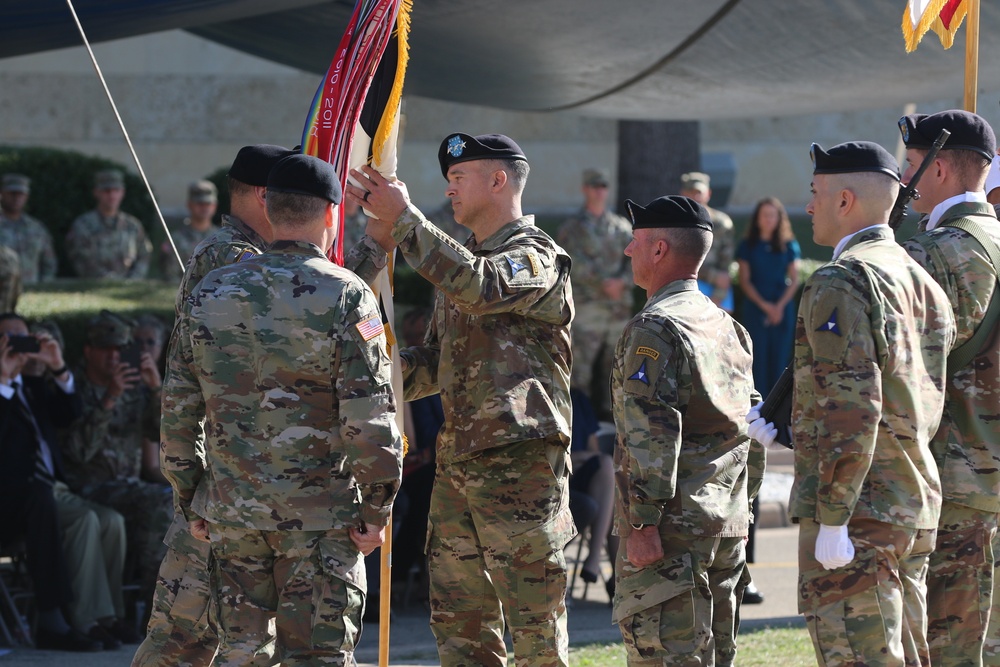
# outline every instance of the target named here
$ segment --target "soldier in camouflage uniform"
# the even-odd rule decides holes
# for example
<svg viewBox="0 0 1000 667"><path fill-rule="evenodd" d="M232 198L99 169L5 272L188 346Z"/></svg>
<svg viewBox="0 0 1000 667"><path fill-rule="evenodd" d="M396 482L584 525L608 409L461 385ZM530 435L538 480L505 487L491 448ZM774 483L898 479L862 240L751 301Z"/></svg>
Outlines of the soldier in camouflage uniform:
<svg viewBox="0 0 1000 667"><path fill-rule="evenodd" d="M351 248L355 246L364 236L368 218L360 207L351 201L346 200L342 203L344 211L343 246L345 253Z"/></svg>
<svg viewBox="0 0 1000 667"><path fill-rule="evenodd" d="M24 212L30 193L30 179L26 176L18 174L4 174L0 188L0 246L6 246L14 250L20 259L21 271L21 279L24 284L31 284L54 279L57 269L57 261L53 246L51 235L44 224Z"/></svg>
<svg viewBox="0 0 1000 667"><path fill-rule="evenodd" d="M616 531L623 540L617 556L614 617L624 637L629 665L732 665L735 657L739 602L746 584L744 544L751 518L751 503L763 482L764 450L748 438L743 417L760 396L753 389L751 343L746 330L699 292L695 281L699 266L712 242L712 221L706 208L688 198L673 196L658 198L644 208L629 200L626 204L634 225L633 238L624 252L631 258L635 281L650 297L642 311L628 322L616 348L611 382L616 430Z"/></svg>
<svg viewBox="0 0 1000 667"><path fill-rule="evenodd" d="M215 214L217 205L217 187L210 181L202 180L191 183L189 187L187 205L189 215L180 227L171 230L171 236L182 261L186 263L193 253L198 244L218 230L217 226L213 224L212 219ZM178 262L169 240L165 239L160 248L161 271L166 280L178 280L183 274L183 268Z"/></svg>
<svg viewBox="0 0 1000 667"><path fill-rule="evenodd" d="M329 164L309 156L292 155L277 163L267 182L267 212L277 238L264 254L210 272L185 303L173 335L164 398L162 463L193 536L210 540L219 575L215 587L221 626L226 629L226 643L248 656L267 649L273 622L277 627L277 657L284 665L325 664L351 665L364 605L365 576L362 556L379 547L401 477L401 438L396 429L386 340L377 303L371 291L353 273L326 260L340 193L337 175ZM212 427L202 438L201 414Z"/></svg>
<svg viewBox="0 0 1000 667"><path fill-rule="evenodd" d="M996 604L993 562L1000 554L997 532L1000 511L1000 343L995 322L987 343L964 367L954 368L950 361L943 421L931 444L941 477L943 500L935 550L930 557L927 598L929 643L932 665L983 665L984 643L987 664L1000 665L1000 613L990 614ZM932 168L927 170L919 183L920 198L913 203L913 209L930 216L921 222L918 233L903 247L947 292L958 327L957 347L966 343L982 324L990 299L998 299L996 270L983 246L966 231L950 226L962 218L979 228L994 248L1000 248L1000 224L983 188L997 146L994 132L980 116L964 111L952 110L931 115L917 114L903 117L899 124L907 150L907 168L902 180L909 181L942 127L952 133Z"/></svg>
<svg viewBox="0 0 1000 667"><path fill-rule="evenodd" d="M129 561L134 564L141 599L148 600L152 594L158 564L165 552L162 542L171 516L170 489L162 480L157 464L160 406L160 375L155 362L149 355L141 355L139 368L122 359L121 351L131 343L133 322L106 311L89 321L84 349L85 366L74 374L83 406L82 416L68 430L63 443L67 482L75 492L87 499L113 508L125 517Z"/></svg>
<svg viewBox="0 0 1000 667"><path fill-rule="evenodd" d="M735 249L734 226L730 216L707 206L711 198L710 177L706 174L699 172L690 172L681 176L680 194L694 200L709 210L713 223L713 244L699 272L698 278L699 288L702 292L711 298L714 303L731 314L734 307L733 291L731 284L730 268L734 258Z"/></svg>
<svg viewBox="0 0 1000 667"><path fill-rule="evenodd" d="M116 170L107 170L96 173L94 193L97 204L95 209L78 217L72 224L66 238L66 251L76 275L85 278L115 279L146 278L152 247L140 222L133 216L119 209L125 191L123 174Z"/></svg>
<svg viewBox="0 0 1000 667"><path fill-rule="evenodd" d="M17 253L12 249L0 244L0 312L14 312L22 290L19 259Z"/></svg>
<svg viewBox="0 0 1000 667"><path fill-rule="evenodd" d="M194 538L182 513L177 511L165 540L168 550L159 571L146 638L133 658L133 667L170 667L181 664L197 667L236 665L273 665L273 648L251 655L242 654L239 649L220 644L214 601L210 594L211 551L207 543ZM243 147L238 153L229 171L228 187L231 194L231 214L223 216L223 226L200 244L190 259L176 299L176 316L199 282L211 270L259 255L267 246L272 232L266 217L264 193L268 176L273 164L294 152L282 147L262 144ZM346 265L370 284L387 261L386 252L372 239L366 236L348 254Z"/></svg>
<svg viewBox="0 0 1000 667"><path fill-rule="evenodd" d="M427 544L430 579L431 621L442 665L506 665L505 621L513 639L515 663L521 667L567 665L565 545L575 532L568 506L568 447L570 440L570 324L573 314L569 256L521 213L521 197L529 166L518 145L506 136L454 134L441 143L439 160L457 221L474 233L463 247L428 221L409 201L403 183L387 181L367 166L351 174L369 190L349 185L349 194L377 216L368 226L388 251L398 244L408 264L439 290L423 346L401 350L407 401L440 392L446 418L438 441L436 478L432 493Z"/></svg>
<svg viewBox="0 0 1000 667"><path fill-rule="evenodd" d="M606 389L610 379L613 350L624 326L632 314L633 302L631 269L624 250L631 240L631 228L627 220L606 208L610 181L604 172L587 168L583 173L584 206L580 212L563 222L557 234L557 241L573 260L573 289L576 307L576 316L573 323L573 349L572 386L593 398L594 405L610 413L610 402ZM600 358L602 366L596 367Z"/></svg>
<svg viewBox="0 0 1000 667"><path fill-rule="evenodd" d="M941 506L941 484L930 446L944 403L946 356L955 339L955 325L946 294L896 243L887 221L900 185L896 160L881 147L868 141L833 146L828 152L814 144L813 197L806 209L813 218L814 241L834 248L833 261L819 268L805 284L796 324L792 434L795 445L795 476L788 509L799 525L799 611L805 615L820 665L927 665L925 579ZM770 445L774 439L758 435L758 418L751 425L750 434Z"/></svg>

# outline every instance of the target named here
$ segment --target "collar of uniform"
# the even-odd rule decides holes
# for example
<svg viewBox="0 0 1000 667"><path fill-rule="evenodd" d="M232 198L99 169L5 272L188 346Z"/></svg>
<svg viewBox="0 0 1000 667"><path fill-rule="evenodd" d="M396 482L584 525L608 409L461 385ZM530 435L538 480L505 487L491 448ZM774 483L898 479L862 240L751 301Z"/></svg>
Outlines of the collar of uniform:
<svg viewBox="0 0 1000 667"><path fill-rule="evenodd" d="M880 223L862 229L841 239L835 248L832 259L836 260L844 251L860 242L878 239L883 239L894 240L894 235L892 229L885 223Z"/></svg>
<svg viewBox="0 0 1000 667"><path fill-rule="evenodd" d="M489 252L495 250L505 243L508 239L525 227L530 226L534 227L534 215L526 215L507 223L493 234L479 243L478 239L470 249L474 252L484 251Z"/></svg>
<svg viewBox="0 0 1000 667"><path fill-rule="evenodd" d="M986 203L986 196L985 192L968 192L951 197L941 202L932 209L927 225L927 232L936 228L947 210L958 204L971 202Z"/></svg>
<svg viewBox="0 0 1000 667"><path fill-rule="evenodd" d="M286 254L293 254L312 255L325 258L327 257L318 246L308 241L284 240L275 240L268 248L267 252L272 252Z"/></svg>
<svg viewBox="0 0 1000 667"><path fill-rule="evenodd" d="M246 223L236 216L225 214L221 217L223 226L229 226L236 230L244 236L250 244L256 248L263 248L268 245L262 237Z"/></svg>
<svg viewBox="0 0 1000 667"><path fill-rule="evenodd" d="M690 291L699 292L697 280L693 279L680 279L671 282L663 286L647 299L647 306L655 301L659 301L672 295Z"/></svg>

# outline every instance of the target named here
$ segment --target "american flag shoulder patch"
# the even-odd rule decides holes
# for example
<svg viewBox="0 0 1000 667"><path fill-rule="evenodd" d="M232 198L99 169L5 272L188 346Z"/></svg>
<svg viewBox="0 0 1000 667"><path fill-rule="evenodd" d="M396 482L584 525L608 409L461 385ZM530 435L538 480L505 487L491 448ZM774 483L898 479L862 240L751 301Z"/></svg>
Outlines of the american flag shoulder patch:
<svg viewBox="0 0 1000 667"><path fill-rule="evenodd" d="M378 315L373 315L368 318L358 323L356 327L362 338L366 341L384 333L384 327Z"/></svg>

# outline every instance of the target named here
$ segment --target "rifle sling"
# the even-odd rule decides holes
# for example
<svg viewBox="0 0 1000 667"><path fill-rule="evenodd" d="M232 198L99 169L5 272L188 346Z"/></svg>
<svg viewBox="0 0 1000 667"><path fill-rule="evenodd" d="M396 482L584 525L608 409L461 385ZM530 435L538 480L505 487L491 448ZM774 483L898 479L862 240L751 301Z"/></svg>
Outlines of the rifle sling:
<svg viewBox="0 0 1000 667"><path fill-rule="evenodd" d="M953 349L948 357L948 375L952 376L958 371L967 366L984 346L995 329L1000 316L1000 298L998 294L1000 286L994 290L989 304L983 318L972 337L960 346ZM994 276L1000 271L1000 248L971 217L964 217L947 223L941 226L953 227L963 230L979 243L987 254L994 270Z"/></svg>

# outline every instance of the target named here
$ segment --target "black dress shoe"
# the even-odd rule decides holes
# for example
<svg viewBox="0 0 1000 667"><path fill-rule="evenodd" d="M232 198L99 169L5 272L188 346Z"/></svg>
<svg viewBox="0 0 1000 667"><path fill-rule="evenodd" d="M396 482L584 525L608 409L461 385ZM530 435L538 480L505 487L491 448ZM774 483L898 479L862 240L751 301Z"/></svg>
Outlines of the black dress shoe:
<svg viewBox="0 0 1000 667"><path fill-rule="evenodd" d="M118 638L114 636L106 629L99 624L96 624L88 631L87 636L102 643L103 650L116 650L122 646L122 642Z"/></svg>
<svg viewBox="0 0 1000 667"><path fill-rule="evenodd" d="M103 650L102 642L91 638L74 629L63 634L59 634L40 628L36 634L35 642L37 649L48 650L83 652L94 652Z"/></svg>
<svg viewBox="0 0 1000 667"><path fill-rule="evenodd" d="M754 587L753 589L749 587L743 592L742 604L760 604L764 601L764 597L762 593Z"/></svg>

